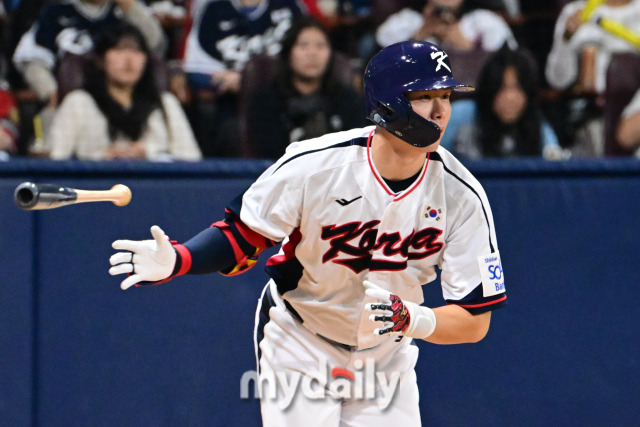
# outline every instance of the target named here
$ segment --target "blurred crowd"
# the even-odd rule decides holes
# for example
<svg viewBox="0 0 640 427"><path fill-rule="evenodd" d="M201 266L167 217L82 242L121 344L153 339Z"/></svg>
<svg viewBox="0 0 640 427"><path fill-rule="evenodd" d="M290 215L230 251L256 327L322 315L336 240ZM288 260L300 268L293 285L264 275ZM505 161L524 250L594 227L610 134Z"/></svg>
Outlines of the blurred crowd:
<svg viewBox="0 0 640 427"><path fill-rule="evenodd" d="M491 157L540 157L551 161L610 156L640 156L640 0L111 0L3 0L0 4L1 43L0 58L0 160L22 157L95 160L132 159L159 161L194 161L211 157L279 158L289 143L369 124L364 117L362 74L368 60L384 46L400 41L412 39L432 41L446 49L456 78L476 86L476 92L458 93L452 98L452 117L441 144L464 160Z"/></svg>

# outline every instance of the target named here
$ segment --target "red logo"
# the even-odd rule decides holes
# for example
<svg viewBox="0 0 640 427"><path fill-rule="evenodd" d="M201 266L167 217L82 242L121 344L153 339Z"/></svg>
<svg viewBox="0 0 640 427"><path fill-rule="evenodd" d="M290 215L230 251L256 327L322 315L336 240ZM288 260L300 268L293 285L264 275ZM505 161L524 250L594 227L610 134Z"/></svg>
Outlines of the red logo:
<svg viewBox="0 0 640 427"><path fill-rule="evenodd" d="M355 381L355 374L351 371L345 368L338 367L334 367L332 370L331 375L332 378L341 377L351 380L351 381Z"/></svg>

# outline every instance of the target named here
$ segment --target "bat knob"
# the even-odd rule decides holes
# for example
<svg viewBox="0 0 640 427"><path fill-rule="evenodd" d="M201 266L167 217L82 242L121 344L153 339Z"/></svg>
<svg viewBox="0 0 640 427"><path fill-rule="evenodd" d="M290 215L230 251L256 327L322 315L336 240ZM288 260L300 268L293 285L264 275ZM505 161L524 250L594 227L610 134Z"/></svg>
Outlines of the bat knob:
<svg viewBox="0 0 640 427"><path fill-rule="evenodd" d="M130 189L126 186L122 184L117 184L110 189L115 192L116 196L113 202L116 206L123 206L128 205L132 198L132 194Z"/></svg>
<svg viewBox="0 0 640 427"><path fill-rule="evenodd" d="M29 209L34 207L38 202L39 190L35 183L31 182L25 182L16 187L14 194L14 200L18 207L25 209Z"/></svg>

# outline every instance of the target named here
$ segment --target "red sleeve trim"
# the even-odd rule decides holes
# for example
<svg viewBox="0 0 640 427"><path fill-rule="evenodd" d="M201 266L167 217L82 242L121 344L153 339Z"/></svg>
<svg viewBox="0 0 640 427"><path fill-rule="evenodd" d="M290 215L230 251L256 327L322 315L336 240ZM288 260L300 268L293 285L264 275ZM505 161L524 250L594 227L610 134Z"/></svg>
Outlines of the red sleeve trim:
<svg viewBox="0 0 640 427"><path fill-rule="evenodd" d="M186 247L181 244L174 244L173 246L179 254L181 258L181 266L175 276L183 275L187 273L191 269L192 263L192 259L191 255L189 251Z"/></svg>
<svg viewBox="0 0 640 427"><path fill-rule="evenodd" d="M235 225L237 226L238 230L248 243L257 248L264 250L273 245L273 244L269 245L269 240L260 234L254 231L240 221L234 221Z"/></svg>
<svg viewBox="0 0 640 427"><path fill-rule="evenodd" d="M164 279L158 281L152 282L142 282L135 284L136 287L153 286L166 283L170 281L175 277L186 274L190 269L192 265L192 259L191 255L189 251L186 247L181 244L178 244L177 241L171 240L170 241L173 247L178 253L180 255L181 263L181 267L178 272Z"/></svg>
<svg viewBox="0 0 640 427"><path fill-rule="evenodd" d="M223 221L219 221L211 225L212 227L216 227L224 233L232 247L236 261L240 263L249 257L243 252L229 227L229 224Z"/></svg>
<svg viewBox="0 0 640 427"><path fill-rule="evenodd" d="M490 305L497 304L506 300L507 296L505 294L504 296L498 299L491 301L483 303L477 304L456 304L464 308L475 308L482 307Z"/></svg>
<svg viewBox="0 0 640 427"><path fill-rule="evenodd" d="M298 226L291 234L288 241L282 247L282 254L271 256L267 261L266 266L272 266L282 264L295 258L295 250L302 238L302 235Z"/></svg>
<svg viewBox="0 0 640 427"><path fill-rule="evenodd" d="M241 236L252 246L261 250L263 250L274 246L276 243L250 228L239 219L240 218L228 209L226 209L225 212L232 215L232 219L228 217L227 221L232 221L232 223L237 229ZM220 223L229 224L225 221L220 221L211 225L220 227Z"/></svg>

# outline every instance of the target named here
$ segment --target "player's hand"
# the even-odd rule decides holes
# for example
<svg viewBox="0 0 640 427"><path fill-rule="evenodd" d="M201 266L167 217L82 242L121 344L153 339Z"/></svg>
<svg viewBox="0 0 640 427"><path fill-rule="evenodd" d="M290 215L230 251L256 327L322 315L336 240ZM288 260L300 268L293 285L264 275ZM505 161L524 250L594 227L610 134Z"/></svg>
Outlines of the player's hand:
<svg viewBox="0 0 640 427"><path fill-rule="evenodd" d="M381 335L394 332L412 338L418 338L422 339L426 338L434 332L436 325L436 320L434 312L429 308L408 301L404 301L397 296L389 292L369 281L365 280L364 283L367 295L378 300L378 302L367 304L366 309L372 312L369 318L372 322L376 322L380 324L379 328L375 329L374 334Z"/></svg>
<svg viewBox="0 0 640 427"><path fill-rule="evenodd" d="M241 75L239 72L231 70L227 70L214 74L212 77L212 84L216 87L216 91L220 94L228 93L236 93L240 90L241 82Z"/></svg>
<svg viewBox="0 0 640 427"><path fill-rule="evenodd" d="M144 281L154 282L168 278L172 273L175 266L177 256L173 247L167 236L160 227L155 225L151 227L152 240L135 241L127 240L117 240L113 242L112 247L117 250L127 251L114 254L109 261L112 266L109 270L109 274L113 275L122 274L131 274L121 282L121 288L125 290L134 285Z"/></svg>
<svg viewBox="0 0 640 427"><path fill-rule="evenodd" d="M568 40L575 34L582 24L581 16L584 9L579 9L570 16L565 23L565 31L563 36L565 40Z"/></svg>

